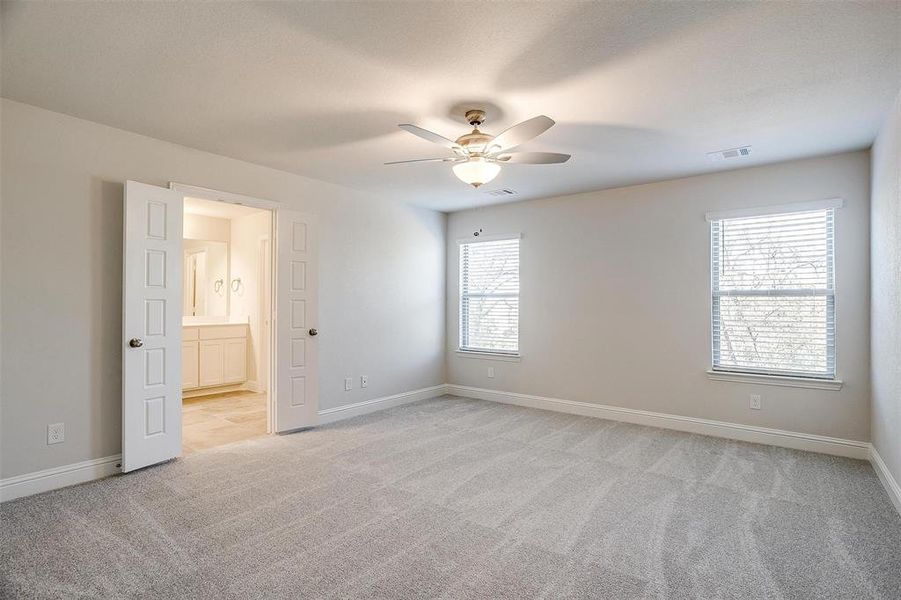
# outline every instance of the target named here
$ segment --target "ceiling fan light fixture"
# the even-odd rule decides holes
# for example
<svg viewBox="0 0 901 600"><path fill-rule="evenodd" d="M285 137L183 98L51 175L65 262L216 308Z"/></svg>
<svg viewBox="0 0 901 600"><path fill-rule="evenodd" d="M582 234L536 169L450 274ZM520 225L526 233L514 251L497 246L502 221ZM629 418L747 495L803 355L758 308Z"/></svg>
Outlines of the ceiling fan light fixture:
<svg viewBox="0 0 901 600"><path fill-rule="evenodd" d="M517 150L519 146L539 135L554 125L554 120L544 115L539 115L508 128L495 137L478 129L485 122L485 111L475 109L466 112L466 119L474 130L453 140L409 123L399 125L399 127L416 136L449 149L454 153L453 157L385 162L390 165L411 163L454 162L453 170L456 177L475 188L492 181L499 173L501 163L535 164L536 165L565 163L571 155L546 152L524 152Z"/></svg>
<svg viewBox="0 0 901 600"><path fill-rule="evenodd" d="M490 162L481 157L473 157L465 162L461 162L453 166L454 174L462 181L476 188L493 180L500 172L500 166L494 162Z"/></svg>

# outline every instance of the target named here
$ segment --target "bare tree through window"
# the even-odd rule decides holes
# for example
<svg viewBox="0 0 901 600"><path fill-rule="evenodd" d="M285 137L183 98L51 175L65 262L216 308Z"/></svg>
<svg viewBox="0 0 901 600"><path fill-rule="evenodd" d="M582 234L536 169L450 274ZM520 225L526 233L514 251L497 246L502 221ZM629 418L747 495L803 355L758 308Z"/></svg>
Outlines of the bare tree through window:
<svg viewBox="0 0 901 600"><path fill-rule="evenodd" d="M460 350L483 351L517 354L519 349L519 239L476 241L460 244Z"/></svg>
<svg viewBox="0 0 901 600"><path fill-rule="evenodd" d="M833 378L835 369L834 293L833 254L834 221L833 208L812 211L715 220L711 221L712 293L712 337L714 369Z"/></svg>

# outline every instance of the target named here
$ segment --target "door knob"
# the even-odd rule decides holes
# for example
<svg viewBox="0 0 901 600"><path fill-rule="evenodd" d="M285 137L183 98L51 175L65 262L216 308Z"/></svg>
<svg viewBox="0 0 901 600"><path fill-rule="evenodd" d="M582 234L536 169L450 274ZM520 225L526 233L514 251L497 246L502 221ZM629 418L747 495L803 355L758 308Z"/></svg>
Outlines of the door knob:
<svg viewBox="0 0 901 600"><path fill-rule="evenodd" d="M318 330L314 328L311 328L309 331L309 335L311 336L315 336L318 335Z"/></svg>
<svg viewBox="0 0 901 600"><path fill-rule="evenodd" d="M133 348L139 348L143 346L143 340L139 338L132 338L129 342L129 346Z"/></svg>

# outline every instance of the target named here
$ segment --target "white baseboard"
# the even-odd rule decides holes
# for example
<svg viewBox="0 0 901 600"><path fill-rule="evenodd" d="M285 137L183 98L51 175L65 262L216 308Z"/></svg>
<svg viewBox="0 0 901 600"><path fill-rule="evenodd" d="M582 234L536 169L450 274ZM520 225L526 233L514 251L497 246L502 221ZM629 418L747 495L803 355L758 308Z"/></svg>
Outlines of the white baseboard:
<svg viewBox="0 0 901 600"><path fill-rule="evenodd" d="M362 415L409 403L436 397L448 393L446 384L439 385L374 399L343 406L321 410L318 413L320 425L331 423L337 421Z"/></svg>
<svg viewBox="0 0 901 600"><path fill-rule="evenodd" d="M603 405L450 384L449 383L319 411L319 423L325 424L447 394L535 408L657 427L848 457L869 460L896 508L901 514L901 488L876 450L869 443L865 442L717 421ZM90 481L119 473L120 454L26 474L0 480L0 502Z"/></svg>
<svg viewBox="0 0 901 600"><path fill-rule="evenodd" d="M870 456L870 444L866 442L711 420L561 399L449 384L447 393L454 395L547 410L633 423L643 425L790 448L846 457L868 460Z"/></svg>
<svg viewBox="0 0 901 600"><path fill-rule="evenodd" d="M870 461L873 467L884 487L889 497L899 514L901 516L901 486L892 474L875 447L871 447L871 452Z"/></svg>
<svg viewBox="0 0 901 600"><path fill-rule="evenodd" d="M117 454L112 456L90 460L63 466L25 474L0 480L0 501L5 501L26 496L82 483L109 476L120 472L121 455Z"/></svg>

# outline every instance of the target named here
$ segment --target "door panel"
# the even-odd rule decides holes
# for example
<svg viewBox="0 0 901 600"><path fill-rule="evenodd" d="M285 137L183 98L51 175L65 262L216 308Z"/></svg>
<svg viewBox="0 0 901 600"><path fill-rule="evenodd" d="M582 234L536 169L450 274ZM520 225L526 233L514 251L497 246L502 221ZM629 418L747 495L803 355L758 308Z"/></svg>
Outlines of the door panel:
<svg viewBox="0 0 901 600"><path fill-rule="evenodd" d="M183 200L181 193L128 180L125 186L124 209L123 280L123 327L122 470L126 472L177 457L181 451L181 306L182 284L181 267Z"/></svg>
<svg viewBox="0 0 901 600"><path fill-rule="evenodd" d="M275 389L275 430L281 432L317 425L318 421L318 339L310 333L317 327L318 313L318 274L316 224L312 216L290 210L278 209L277 215L276 246L277 250L276 273L276 308L274 318L274 329L276 352L274 363L276 368Z"/></svg>

